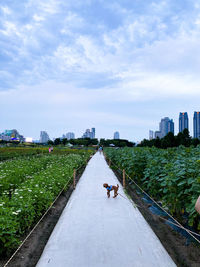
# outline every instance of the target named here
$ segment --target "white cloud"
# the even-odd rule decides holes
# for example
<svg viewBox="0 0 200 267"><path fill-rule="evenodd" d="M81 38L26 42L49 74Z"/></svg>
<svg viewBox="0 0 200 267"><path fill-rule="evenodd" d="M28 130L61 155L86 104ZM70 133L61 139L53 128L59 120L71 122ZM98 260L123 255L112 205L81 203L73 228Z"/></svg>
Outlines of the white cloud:
<svg viewBox="0 0 200 267"><path fill-rule="evenodd" d="M40 16L36 14L34 14L33 17L34 20L38 22L44 21L46 19L42 16Z"/></svg>
<svg viewBox="0 0 200 267"><path fill-rule="evenodd" d="M7 15L9 15L13 12L7 7L9 6L4 6L0 7L4 14Z"/></svg>

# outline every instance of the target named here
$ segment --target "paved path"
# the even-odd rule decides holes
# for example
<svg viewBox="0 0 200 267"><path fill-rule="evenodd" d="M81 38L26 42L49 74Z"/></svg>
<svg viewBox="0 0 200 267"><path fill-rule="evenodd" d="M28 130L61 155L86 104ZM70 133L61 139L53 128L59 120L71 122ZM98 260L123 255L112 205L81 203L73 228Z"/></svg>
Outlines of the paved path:
<svg viewBox="0 0 200 267"><path fill-rule="evenodd" d="M121 197L107 199L106 191L102 185L105 181L109 184L120 184L119 192L125 197L122 187L112 171L107 165L103 156L97 153L90 161L69 201L62 214L51 236L36 267L134 267L172 267L176 266L156 236L138 210L133 206L132 202ZM111 195L114 195L112 190Z"/></svg>

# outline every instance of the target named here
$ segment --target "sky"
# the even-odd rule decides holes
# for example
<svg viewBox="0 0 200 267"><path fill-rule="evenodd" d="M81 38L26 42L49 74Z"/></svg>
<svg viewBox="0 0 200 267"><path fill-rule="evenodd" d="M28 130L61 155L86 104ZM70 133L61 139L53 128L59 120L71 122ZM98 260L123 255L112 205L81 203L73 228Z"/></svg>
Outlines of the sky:
<svg viewBox="0 0 200 267"><path fill-rule="evenodd" d="M161 118L168 117L174 120L175 126L175 134L178 134L178 120L179 112L188 112L190 134L193 135L193 113L200 110L200 2L193 0L142 0L117 0L113 1L99 0L19 0L1 0L0 5L0 133L7 129L16 129L24 136L39 139L40 131L44 130L49 134L50 138L59 137L68 132L74 132L76 137L80 137L87 128L96 127L96 138L113 138L114 131L119 131L121 138L133 141L138 141L149 137L149 130L158 130Z"/></svg>

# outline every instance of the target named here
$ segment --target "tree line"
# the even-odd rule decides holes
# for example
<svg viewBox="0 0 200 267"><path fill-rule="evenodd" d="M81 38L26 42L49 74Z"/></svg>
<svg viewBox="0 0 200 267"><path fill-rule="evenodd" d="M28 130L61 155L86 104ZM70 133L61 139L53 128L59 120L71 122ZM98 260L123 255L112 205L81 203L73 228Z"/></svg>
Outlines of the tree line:
<svg viewBox="0 0 200 267"><path fill-rule="evenodd" d="M132 147L136 144L134 143L124 139L100 139L100 141L98 141L98 139L83 138L71 139L69 140L65 138L64 139L58 138L57 138L53 141L49 140L48 143L50 145L65 145L69 143L70 144L74 146L104 146L106 147L111 146L120 147L124 147L129 146L127 147Z"/></svg>
<svg viewBox="0 0 200 267"><path fill-rule="evenodd" d="M192 138L189 134L189 133L188 129L184 129L183 132L178 133L176 136L171 132L168 133L165 137L161 138L161 139L157 137L156 139L149 140L145 139L137 146L142 147L152 147L154 146L158 148L162 148L164 149L170 147L177 147L181 145L188 147L193 145L195 147L200 144L200 140L197 138Z"/></svg>

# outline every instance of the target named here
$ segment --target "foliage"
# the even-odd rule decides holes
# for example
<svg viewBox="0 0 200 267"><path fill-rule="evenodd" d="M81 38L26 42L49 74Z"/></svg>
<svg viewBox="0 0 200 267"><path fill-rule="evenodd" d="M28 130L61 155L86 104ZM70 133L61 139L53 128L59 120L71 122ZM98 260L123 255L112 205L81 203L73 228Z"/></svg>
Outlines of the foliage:
<svg viewBox="0 0 200 267"><path fill-rule="evenodd" d="M11 160L0 163L0 179L1 183L0 210L0 255L8 254L19 245L21 236L25 234L47 209L61 190L67 183L71 184L73 174L73 170L78 168L86 163L91 154L91 151L80 151L79 153L73 154L55 154L45 155L38 157L34 157L23 159Z"/></svg>
<svg viewBox="0 0 200 267"><path fill-rule="evenodd" d="M107 147L110 147L108 146L113 145L117 147L131 147L135 146L135 143L129 141L124 139L110 139L104 140L106 139L100 139L100 145Z"/></svg>
<svg viewBox="0 0 200 267"><path fill-rule="evenodd" d="M195 203L200 193L200 146L194 148L181 146L177 148L171 148L164 150L155 148L139 148L129 149L131 148L117 149L109 148L105 149L106 154L120 169L125 169L127 174L131 177L147 192L158 201L161 201L163 206L164 206L174 215L180 220L183 220L183 213L188 219L188 224L193 227L200 230L199 216L195 209Z"/></svg>
<svg viewBox="0 0 200 267"><path fill-rule="evenodd" d="M27 147L22 147L19 146L15 147L0 147L0 161L17 158L21 157L22 158L30 157L34 156L39 155L49 154L49 151L48 146ZM53 150L53 154L68 154L72 153L77 154L75 153L81 154L79 153L84 153L85 150L84 149L80 151L80 150L65 148L67 147L54 147Z"/></svg>
<svg viewBox="0 0 200 267"><path fill-rule="evenodd" d="M80 145L86 146L97 145L98 143L98 139L82 138L78 138L76 139L72 139L70 140L70 144L75 145L81 146Z"/></svg>

